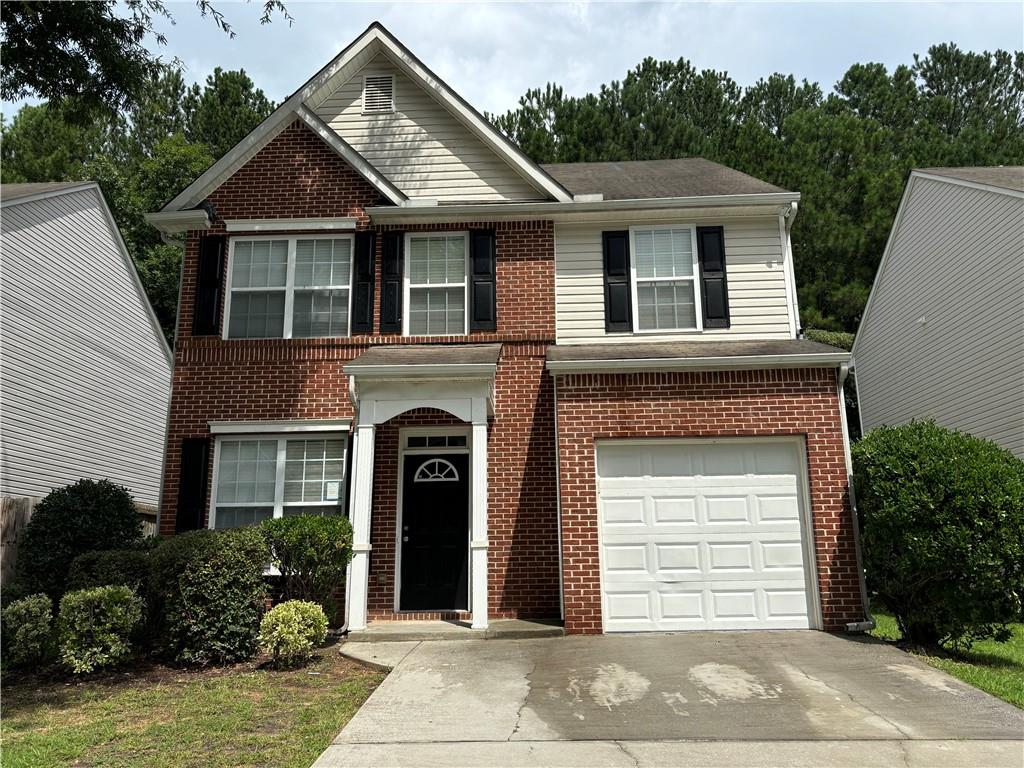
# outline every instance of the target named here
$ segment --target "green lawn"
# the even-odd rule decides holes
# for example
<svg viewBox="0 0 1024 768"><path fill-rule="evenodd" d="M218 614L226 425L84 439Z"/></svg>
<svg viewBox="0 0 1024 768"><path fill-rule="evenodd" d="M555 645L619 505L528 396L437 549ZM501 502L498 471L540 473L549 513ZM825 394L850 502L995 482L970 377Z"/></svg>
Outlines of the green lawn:
<svg viewBox="0 0 1024 768"><path fill-rule="evenodd" d="M1024 709L1024 624L1013 624L1013 638L1007 642L982 641L974 644L971 650L962 655L937 655L918 654L928 663L963 681ZM901 637L894 618L876 607L872 613L878 627L871 633L876 637L893 641Z"/></svg>
<svg viewBox="0 0 1024 768"><path fill-rule="evenodd" d="M322 656L305 668L287 671L263 670L252 664L202 672L186 672L156 665L143 665L128 671L86 681L41 681L38 677L4 678L2 706L2 763L5 768L64 765L177 767L182 766L291 766L307 768L338 733L384 676L345 659L333 647L322 650Z"/></svg>

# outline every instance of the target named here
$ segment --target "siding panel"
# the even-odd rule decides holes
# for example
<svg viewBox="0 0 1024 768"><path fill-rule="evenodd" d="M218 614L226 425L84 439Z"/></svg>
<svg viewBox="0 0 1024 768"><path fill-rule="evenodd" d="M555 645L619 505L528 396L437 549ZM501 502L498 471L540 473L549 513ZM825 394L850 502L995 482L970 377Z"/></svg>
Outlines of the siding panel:
<svg viewBox="0 0 1024 768"><path fill-rule="evenodd" d="M0 405L3 432L0 483L4 495L40 496L83 477L106 478L128 487L139 502L156 505L159 495L163 446L172 367L149 319L148 310L122 257L115 234L110 231L96 190L81 191L3 208L2 309L3 345L0 362L3 396Z"/></svg>
<svg viewBox="0 0 1024 768"><path fill-rule="evenodd" d="M315 108L315 113L408 196L430 197L445 201L517 201L546 199L451 114L425 89L408 77L383 55L378 55L362 70L347 81ZM395 113L362 115L362 86L364 73L394 75Z"/></svg>
<svg viewBox="0 0 1024 768"><path fill-rule="evenodd" d="M1024 458L1024 312L1024 199L964 186L915 177L872 300L871 309L859 331L855 350L857 383L864 429L903 423L913 418L932 417L941 424L997 441Z"/></svg>
<svg viewBox="0 0 1024 768"><path fill-rule="evenodd" d="M790 338L788 306L778 219L773 217L759 217L747 220L680 222L676 224L724 225L731 320L731 328L705 331L701 336L743 339ZM613 224L558 224L555 229L556 273L556 326L558 343L583 343L651 341L668 341L682 337L692 338L694 334L605 334L604 323L601 236L602 230L627 228L631 222L617 222Z"/></svg>

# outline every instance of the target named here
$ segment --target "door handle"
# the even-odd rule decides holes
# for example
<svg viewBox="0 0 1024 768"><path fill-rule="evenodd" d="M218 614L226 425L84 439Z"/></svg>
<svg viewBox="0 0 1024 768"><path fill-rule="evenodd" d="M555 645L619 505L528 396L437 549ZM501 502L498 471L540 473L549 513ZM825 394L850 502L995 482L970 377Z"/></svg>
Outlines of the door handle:
<svg viewBox="0 0 1024 768"><path fill-rule="evenodd" d="M403 542L408 542L409 538L408 536L403 536L402 539Z"/></svg>

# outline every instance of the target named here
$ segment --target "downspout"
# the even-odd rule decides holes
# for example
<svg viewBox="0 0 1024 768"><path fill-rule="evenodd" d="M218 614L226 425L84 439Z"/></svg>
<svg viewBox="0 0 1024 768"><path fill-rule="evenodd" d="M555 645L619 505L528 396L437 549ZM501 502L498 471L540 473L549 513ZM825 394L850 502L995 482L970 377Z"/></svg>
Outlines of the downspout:
<svg viewBox="0 0 1024 768"><path fill-rule="evenodd" d="M850 633L862 633L874 629L876 625L870 614L869 601L861 549L859 523L856 508L852 461L844 392L844 383L851 370L850 364L842 364L839 368L837 379L837 395L841 418L845 462L848 482L848 495L852 520L859 585L865 619L859 622L851 622L846 624L846 631Z"/></svg>
<svg viewBox="0 0 1024 768"><path fill-rule="evenodd" d="M564 610L564 578L563 555L562 547L563 543L560 486L560 450L558 420L558 404L557 387L558 377L552 374L553 388L554 426L554 433L556 453L556 509L558 556L559 590L560 618L564 624L565 615Z"/></svg>

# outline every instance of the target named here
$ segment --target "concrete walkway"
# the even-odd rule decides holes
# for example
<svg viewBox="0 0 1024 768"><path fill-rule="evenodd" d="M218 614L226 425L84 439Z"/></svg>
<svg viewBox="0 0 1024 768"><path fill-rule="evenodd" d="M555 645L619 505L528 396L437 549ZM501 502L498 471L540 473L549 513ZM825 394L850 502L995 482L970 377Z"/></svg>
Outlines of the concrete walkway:
<svg viewBox="0 0 1024 768"><path fill-rule="evenodd" d="M719 632L666 635L629 635L532 640L451 641L345 645L345 650L394 669L314 766L631 766L768 766L807 765L1024 766L1024 712L964 684L885 644L812 632Z"/></svg>

